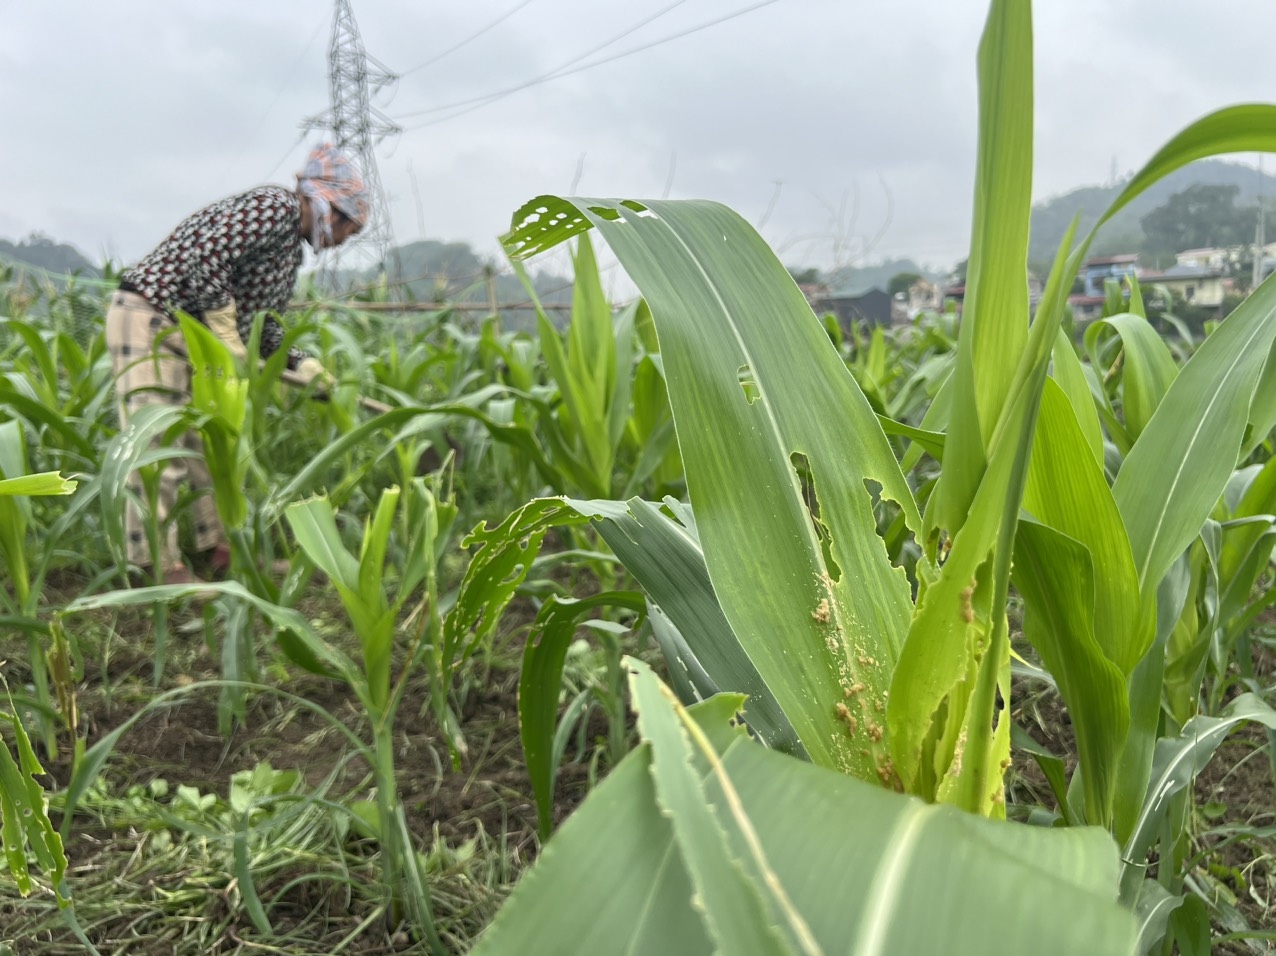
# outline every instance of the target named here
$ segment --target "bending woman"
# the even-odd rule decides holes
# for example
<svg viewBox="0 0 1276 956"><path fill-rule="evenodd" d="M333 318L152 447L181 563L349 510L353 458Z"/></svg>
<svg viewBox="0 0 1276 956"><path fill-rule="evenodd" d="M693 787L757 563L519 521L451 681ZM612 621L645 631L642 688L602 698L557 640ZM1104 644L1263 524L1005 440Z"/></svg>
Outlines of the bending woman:
<svg viewBox="0 0 1276 956"><path fill-rule="evenodd" d="M349 158L327 143L310 153L295 190L273 185L262 186L207 206L183 221L160 245L124 274L106 314L106 342L112 358L122 428L140 408L153 403L180 405L190 402L191 372L181 334L167 334L179 309L204 322L242 358L256 312L267 312L259 341L262 359L277 351L284 334L277 317L290 301L303 255L303 241L316 252L340 245L364 227L369 213L369 197ZM131 476L125 516L126 556L129 564L166 583L190 583L200 580L181 558L176 523L170 520L183 480L199 494L193 505L195 548L214 572L226 570L230 554L211 494L211 481L197 434L185 434L182 443L199 457L173 459L163 465L155 517L161 532L159 554L152 555L137 505L143 497L136 473ZM287 366L318 389L326 388L330 379L317 360L290 349Z"/></svg>

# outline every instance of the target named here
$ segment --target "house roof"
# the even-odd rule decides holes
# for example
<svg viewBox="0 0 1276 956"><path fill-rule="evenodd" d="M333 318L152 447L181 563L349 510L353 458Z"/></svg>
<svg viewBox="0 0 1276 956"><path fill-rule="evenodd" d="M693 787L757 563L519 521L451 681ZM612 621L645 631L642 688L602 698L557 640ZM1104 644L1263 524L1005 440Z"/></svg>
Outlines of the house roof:
<svg viewBox="0 0 1276 956"><path fill-rule="evenodd" d="M1207 279L1223 277L1223 271L1215 268L1177 265L1164 270L1159 276L1145 276L1145 278L1177 280Z"/></svg>
<svg viewBox="0 0 1276 956"><path fill-rule="evenodd" d="M1137 262L1138 254L1121 254L1110 256L1090 258L1085 262L1085 266L1115 265L1120 264L1131 264Z"/></svg>

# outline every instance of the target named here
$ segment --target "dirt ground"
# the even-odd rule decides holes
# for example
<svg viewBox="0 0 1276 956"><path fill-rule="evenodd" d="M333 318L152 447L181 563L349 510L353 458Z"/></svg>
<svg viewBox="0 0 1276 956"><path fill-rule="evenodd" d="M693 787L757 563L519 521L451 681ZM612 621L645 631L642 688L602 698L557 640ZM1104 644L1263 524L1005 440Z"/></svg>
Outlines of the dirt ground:
<svg viewBox="0 0 1276 956"><path fill-rule="evenodd" d="M438 905L453 929L449 941L461 952L493 915L509 889L539 850L535 807L517 732L517 683L523 621L530 615L516 609L502 635L503 650L471 669L457 689L468 748L455 771L430 711L424 683L406 698L398 719L396 762L403 806L418 846L457 849L475 841L489 860L481 877L474 864L445 863ZM179 705L150 714L122 737L105 773L115 792L158 779L225 796L230 775L268 761L276 770L298 769L311 789L335 774L331 797L366 796L366 766L349 756L348 745L324 718L275 695L252 698L245 724L226 737L218 732L216 691L207 690ZM210 874L189 864L131 871L128 867L146 836L130 825L112 829L78 817L69 848L76 884L118 886L121 897L93 897L88 932L104 954L245 953L261 950L235 902L233 874ZM1197 782L1197 850L1212 850L1208 871L1253 928L1276 926L1276 838L1229 840L1219 832L1229 826L1276 827L1276 796L1265 731L1244 728L1229 739ZM291 870L264 882L264 888L280 888L271 911L275 931L285 938L310 933L310 945L279 946L277 952L318 954L355 932L342 951L355 954L423 951L422 944L383 926L359 927L374 907L374 901L287 882ZM127 721L153 698L148 622L141 614L115 620L116 633L102 661L89 661L80 703L82 731L91 743ZM17 932L15 954L84 952L58 924L0 898L0 940ZM1073 752L1071 721L1055 695L1016 689L1014 717L1039 741L1060 755ZM206 919L209 928L200 949L151 928L135 897L168 902L184 889L200 895L181 919ZM313 702L366 738L366 728L352 693L337 683L310 676L288 676L279 686ZM179 687L219 676L218 664L194 628L190 634L173 634L172 658L162 687ZM1011 802L1053 804L1049 789L1033 760L1018 751L1009 781ZM589 791L590 766L572 759L559 772L554 815L561 822ZM1276 657L1256 644L1255 666L1268 681L1276 669ZM71 764L66 756L45 765L59 787L66 785ZM584 739L600 742L607 732L601 714L593 715ZM1264 952L1234 941L1213 950L1225 954ZM315 913L321 909L326 937L314 937ZM21 925L41 927L24 945ZM158 914L152 925L168 926Z"/></svg>
<svg viewBox="0 0 1276 956"><path fill-rule="evenodd" d="M454 770L445 741L433 720L423 677L409 688L397 720L396 768L405 815L418 847L454 851L478 840L478 855L491 854L484 886L460 864L452 875L464 885L457 898L460 948L487 923L512 884L539 852L535 805L522 756L517 717L518 654L511 653L471 666L459 690L460 720L468 748ZM227 737L218 732L217 689L207 688L172 707L154 709L121 737L103 775L116 794L157 779L225 797L231 774L268 761L275 770L300 770L308 790L336 775L328 790L330 798L369 798L367 767L327 719L284 698L264 693L250 700L246 721ZM82 734L92 744L133 717L159 692L151 686L149 623L142 615L126 614L111 622L116 632L105 664L89 661L78 701ZM146 838L134 825L112 830L78 816L68 848L76 886L115 872ZM117 920L101 905L77 904L95 913L89 935L104 953L185 953L169 938L138 935L134 907L120 906ZM294 672L279 686L316 704L367 741L368 729L353 693L342 684ZM170 664L160 690L218 678L218 665L193 627L191 634L173 634ZM0 899L0 940L15 938L15 954L85 951L55 924L24 947L22 931L27 924L47 929L51 920L34 918L30 906L16 930L6 914L10 901ZM571 760L571 747L556 787L555 818L561 821L588 792L590 766ZM343 953L418 951L420 944L373 927L345 946ZM344 937L368 915L374 900L354 900L346 913L326 913L333 940ZM201 952L248 952L233 922ZM145 889L165 894L184 879L182 870L148 874ZM58 789L65 787L72 769L68 753L44 764ZM606 721L596 712L585 727L585 741L604 739ZM287 907L274 906L274 930L287 936ZM27 676L14 666L26 656L15 649L7 674L15 683ZM515 612L503 638L512 646L521 640ZM295 900L299 913L319 905L312 893ZM224 894L233 881L228 874L208 895ZM287 952L326 952L318 939L315 948L283 949ZM190 618L187 609L174 615L174 628Z"/></svg>

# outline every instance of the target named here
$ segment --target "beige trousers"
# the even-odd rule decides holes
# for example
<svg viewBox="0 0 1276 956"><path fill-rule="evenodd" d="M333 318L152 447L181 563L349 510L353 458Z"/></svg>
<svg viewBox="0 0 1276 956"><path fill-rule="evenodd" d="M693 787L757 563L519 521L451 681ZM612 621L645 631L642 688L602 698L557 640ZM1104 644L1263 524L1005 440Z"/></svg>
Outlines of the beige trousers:
<svg viewBox="0 0 1276 956"><path fill-rule="evenodd" d="M180 334L170 334L157 344L156 337L172 327L171 321L142 297L132 292L113 292L105 320L105 338L116 378L116 392L122 427L142 406L155 403L182 405L191 399L191 371ZM186 482L192 491L201 492L191 505L196 551L204 551L225 541L225 537L211 493L211 480L198 434L192 430L181 437L181 446L199 453L199 457L173 459L164 465L159 484L156 514L160 529L160 554L152 556L138 507L132 500L125 506L126 560L140 567L159 566L168 570L181 563L177 523L172 519L181 483ZM129 490L145 506L141 482L136 474L130 475Z"/></svg>

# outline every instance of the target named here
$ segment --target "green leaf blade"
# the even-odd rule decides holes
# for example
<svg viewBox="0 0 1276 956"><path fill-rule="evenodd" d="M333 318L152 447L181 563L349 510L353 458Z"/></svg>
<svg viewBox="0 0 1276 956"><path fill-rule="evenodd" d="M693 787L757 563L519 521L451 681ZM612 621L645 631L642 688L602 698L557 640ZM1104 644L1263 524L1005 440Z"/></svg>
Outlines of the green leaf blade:
<svg viewBox="0 0 1276 956"><path fill-rule="evenodd" d="M1152 593L1174 560L1196 537L1234 470L1244 436L1255 387L1276 338L1276 283L1267 281L1239 306L1181 369L1119 471L1112 490L1127 528L1143 593Z"/></svg>
<svg viewBox="0 0 1276 956"><path fill-rule="evenodd" d="M914 529L920 524L912 496L877 419L791 278L753 229L731 211L714 203L580 200L580 212L597 225L647 300L657 325L670 397L707 565L726 618L814 760L875 779L885 758L877 712L911 612L907 581L889 561L876 530L865 479L881 484L883 497L899 503ZM848 688L865 685L857 736L839 722L837 708ZM821 529L804 497L797 462L806 461L814 478ZM506 238L515 253L558 237L535 238L533 225ZM741 386L741 368L746 368L760 395L752 402Z"/></svg>

